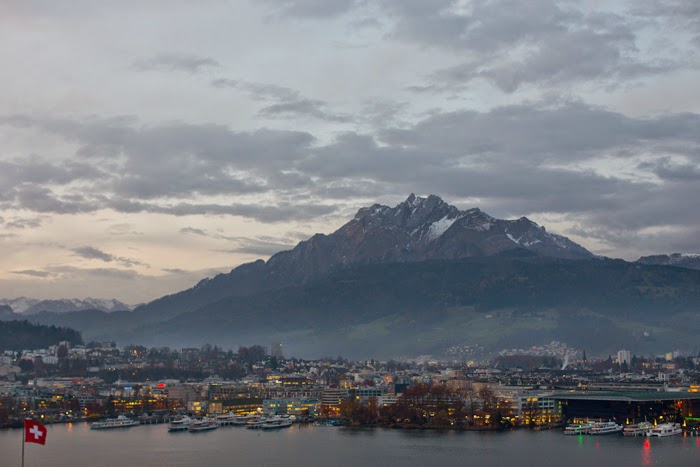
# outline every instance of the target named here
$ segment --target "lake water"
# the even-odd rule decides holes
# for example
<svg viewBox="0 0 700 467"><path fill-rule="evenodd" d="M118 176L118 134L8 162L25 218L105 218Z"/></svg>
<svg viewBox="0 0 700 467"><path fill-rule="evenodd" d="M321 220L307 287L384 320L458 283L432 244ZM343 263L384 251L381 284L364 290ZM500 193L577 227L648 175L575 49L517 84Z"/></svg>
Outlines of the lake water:
<svg viewBox="0 0 700 467"><path fill-rule="evenodd" d="M261 432L238 427L223 427L213 431L197 433L168 433L166 425L150 425L114 430L90 430L86 423L50 426L46 446L26 444L25 466L32 466L255 466L462 466L466 465L527 466L563 465L568 467L579 466L700 466L700 438L679 436L664 438L625 438L620 435L599 436L566 436L560 431L534 431L522 430L500 433L408 431L385 429L353 429L332 427L295 426L288 429ZM21 457L21 430L1 430L0 435L0 467L19 466Z"/></svg>

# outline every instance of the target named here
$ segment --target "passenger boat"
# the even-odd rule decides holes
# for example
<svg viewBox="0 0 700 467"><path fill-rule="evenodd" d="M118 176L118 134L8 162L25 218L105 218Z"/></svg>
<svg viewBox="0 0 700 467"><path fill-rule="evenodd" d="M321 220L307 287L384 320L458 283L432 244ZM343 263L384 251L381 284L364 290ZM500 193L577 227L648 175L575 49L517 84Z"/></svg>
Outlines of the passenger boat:
<svg viewBox="0 0 700 467"><path fill-rule="evenodd" d="M652 428L647 434L648 437L663 437L677 435L682 433L682 428L680 424L676 423L664 423Z"/></svg>
<svg viewBox="0 0 700 467"><path fill-rule="evenodd" d="M170 422L168 426L168 431L174 432L181 431L186 431L189 427L193 421L189 416L185 416L174 419Z"/></svg>
<svg viewBox="0 0 700 467"><path fill-rule="evenodd" d="M566 427L563 434L570 435L588 434L593 426L597 424L594 422L586 422L584 423L572 424Z"/></svg>
<svg viewBox="0 0 700 467"><path fill-rule="evenodd" d="M646 436L649 431L653 428L652 424L648 422L643 422L635 424L631 424L624 427L623 434L625 436Z"/></svg>
<svg viewBox="0 0 700 467"><path fill-rule="evenodd" d="M252 429L267 429L282 428L287 427L292 425L292 421L288 417L284 416L275 415L270 417L260 419L256 421L248 422L245 428Z"/></svg>
<svg viewBox="0 0 700 467"><path fill-rule="evenodd" d="M616 433L623 431L623 426L618 424L614 422L601 422L595 424L590 430L590 435L602 435Z"/></svg>
<svg viewBox="0 0 700 467"><path fill-rule="evenodd" d="M231 423L234 425L240 426L244 426L248 424L248 423L260 421L262 417L260 415L254 414L249 414L251 415L240 416L236 417L234 421Z"/></svg>
<svg viewBox="0 0 700 467"><path fill-rule="evenodd" d="M584 428L582 424L572 424L565 427L564 432L565 435L574 435L583 434L584 432Z"/></svg>
<svg viewBox="0 0 700 467"><path fill-rule="evenodd" d="M218 422L213 418L204 418L200 420L195 420L189 425L188 430L190 432L198 432L211 430L219 428Z"/></svg>
<svg viewBox="0 0 700 467"><path fill-rule="evenodd" d="M235 421L238 417L232 412L227 412L229 413L217 415L216 417L217 421L222 422L231 422Z"/></svg>
<svg viewBox="0 0 700 467"><path fill-rule="evenodd" d="M92 423L90 429L101 429L124 428L139 425L139 422L131 419L123 415L120 415L116 418L110 418Z"/></svg>
<svg viewBox="0 0 700 467"><path fill-rule="evenodd" d="M281 419L275 419L266 421L266 422L259 426L259 429L264 430L270 430L274 429L287 428L292 426L292 421L289 419L279 418Z"/></svg>

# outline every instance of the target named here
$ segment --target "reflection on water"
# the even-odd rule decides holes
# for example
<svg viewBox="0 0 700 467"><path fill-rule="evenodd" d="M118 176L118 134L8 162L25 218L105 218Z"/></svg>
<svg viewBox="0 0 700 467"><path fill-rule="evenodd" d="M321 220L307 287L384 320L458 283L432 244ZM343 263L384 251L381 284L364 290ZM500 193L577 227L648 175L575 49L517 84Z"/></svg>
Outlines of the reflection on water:
<svg viewBox="0 0 700 467"><path fill-rule="evenodd" d="M619 467L633 465L700 465L700 438L681 437L655 438L627 438L616 435L593 437L586 435L569 437L558 431L536 432L526 430L498 433L411 431L384 429L358 429L300 426L273 432L260 432L234 427L225 427L196 436L189 433L168 433L166 425L148 425L119 430L90 430L87 424L50 425L47 446L26 446L27 465L76 466L172 465L185 466L207 465L286 466L409 466L438 465L447 466L468 464L538 466L547 465L547 459L561 459L569 467L599 465L612 465ZM20 430L0 430L0 465L20 465Z"/></svg>
<svg viewBox="0 0 700 467"><path fill-rule="evenodd" d="M648 438L645 438L643 445L642 452L642 464L643 466L647 466L651 465L651 447L650 442Z"/></svg>

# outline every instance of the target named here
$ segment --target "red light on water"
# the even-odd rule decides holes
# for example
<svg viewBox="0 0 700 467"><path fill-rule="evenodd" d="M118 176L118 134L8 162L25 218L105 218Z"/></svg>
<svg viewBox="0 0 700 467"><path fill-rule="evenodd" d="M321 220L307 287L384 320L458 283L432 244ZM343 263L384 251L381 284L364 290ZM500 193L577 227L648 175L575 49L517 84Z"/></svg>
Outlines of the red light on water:
<svg viewBox="0 0 700 467"><path fill-rule="evenodd" d="M652 465L651 456L650 442L648 438L644 441L643 445L642 456L642 465L644 466L648 466Z"/></svg>

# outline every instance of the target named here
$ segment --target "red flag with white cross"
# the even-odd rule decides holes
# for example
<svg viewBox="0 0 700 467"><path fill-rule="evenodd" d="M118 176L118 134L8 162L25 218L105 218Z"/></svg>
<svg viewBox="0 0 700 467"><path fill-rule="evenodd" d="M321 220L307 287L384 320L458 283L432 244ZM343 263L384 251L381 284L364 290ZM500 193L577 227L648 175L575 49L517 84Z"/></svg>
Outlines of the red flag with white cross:
<svg viewBox="0 0 700 467"><path fill-rule="evenodd" d="M25 431L25 437L24 441L27 443L35 443L39 444L44 445L46 441L47 432L47 428L43 425L39 423L32 420L25 419L24 427Z"/></svg>

